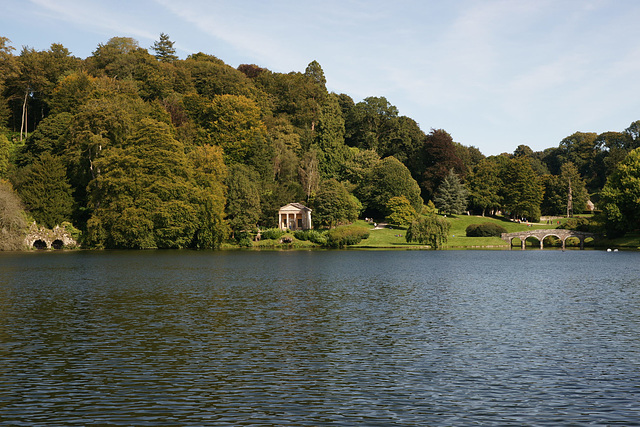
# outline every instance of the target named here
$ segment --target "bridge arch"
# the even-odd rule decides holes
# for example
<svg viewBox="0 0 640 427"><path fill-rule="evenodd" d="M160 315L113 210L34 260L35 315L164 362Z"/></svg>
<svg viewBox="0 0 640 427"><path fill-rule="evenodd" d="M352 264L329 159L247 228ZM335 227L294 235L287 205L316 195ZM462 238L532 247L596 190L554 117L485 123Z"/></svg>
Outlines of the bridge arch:
<svg viewBox="0 0 640 427"><path fill-rule="evenodd" d="M64 248L64 242L60 239L55 239L51 244L51 248L54 249L59 250Z"/></svg>
<svg viewBox="0 0 640 427"><path fill-rule="evenodd" d="M580 231L560 229L548 229L544 230L540 229L541 230L531 230L509 233L504 233L501 235L502 239L509 242L511 247L515 238L521 239L521 247L524 251L526 244L526 240L531 237L536 238L540 243L540 249L544 249L544 239L552 236L558 238L562 243L562 249L565 249L567 239L573 237L578 238L580 243L580 249L584 249L584 243L586 239L590 237L595 238L594 234Z"/></svg>

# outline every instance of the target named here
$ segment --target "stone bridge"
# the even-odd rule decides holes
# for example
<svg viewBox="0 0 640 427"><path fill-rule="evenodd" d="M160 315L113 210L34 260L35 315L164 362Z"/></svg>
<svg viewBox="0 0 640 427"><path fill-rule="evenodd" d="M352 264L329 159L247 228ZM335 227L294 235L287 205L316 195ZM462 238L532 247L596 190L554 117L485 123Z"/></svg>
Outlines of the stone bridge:
<svg viewBox="0 0 640 427"><path fill-rule="evenodd" d="M33 222L30 227L25 238L25 244L28 248L43 249L52 249L75 248L78 244L68 231L64 227L56 226L53 230L40 226Z"/></svg>
<svg viewBox="0 0 640 427"><path fill-rule="evenodd" d="M575 237L579 239L580 243L580 249L584 249L584 242L587 237L595 238L595 234L591 233L572 230L560 229L538 229L536 230L531 230L508 233L502 233L501 238L511 244L513 239L518 238L521 240L521 246L524 251L525 247L525 242L527 238L534 237L538 239L540 243L540 249L543 249L543 242L545 237L554 236L562 241L562 248L564 251L566 240L571 237Z"/></svg>

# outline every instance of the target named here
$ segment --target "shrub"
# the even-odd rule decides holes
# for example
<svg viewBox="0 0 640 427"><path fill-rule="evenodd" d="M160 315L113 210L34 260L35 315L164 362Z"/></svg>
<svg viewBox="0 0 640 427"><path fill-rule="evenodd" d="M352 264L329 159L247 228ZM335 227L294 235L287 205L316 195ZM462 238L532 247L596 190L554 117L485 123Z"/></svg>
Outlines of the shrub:
<svg viewBox="0 0 640 427"><path fill-rule="evenodd" d="M285 234L284 231L276 228L272 228L274 229L267 229L262 231L261 234L261 238L264 239L272 239L274 240L279 239Z"/></svg>
<svg viewBox="0 0 640 427"><path fill-rule="evenodd" d="M350 245L354 245L360 243L363 239L367 239L369 236L369 231L366 227L356 226L342 226L331 230L327 233L326 242L326 246L330 247L339 248Z"/></svg>
<svg viewBox="0 0 640 427"><path fill-rule="evenodd" d="M498 224L494 223L487 222L480 224L470 224L466 229L466 237L500 237L502 233L508 233L507 229Z"/></svg>
<svg viewBox="0 0 640 427"><path fill-rule="evenodd" d="M294 232L294 237L299 240L308 241L318 244L325 244L327 239L326 238L325 233L315 230L307 230L303 231L299 230Z"/></svg>
<svg viewBox="0 0 640 427"><path fill-rule="evenodd" d="M589 218L579 217L574 218L569 218L566 222L556 228L562 229L566 229L585 232L591 232L595 231L596 227Z"/></svg>
<svg viewBox="0 0 640 427"><path fill-rule="evenodd" d="M61 225L61 226L66 232L70 234L73 239L79 244L81 242L82 236L82 231L76 228L69 222L64 221Z"/></svg>
<svg viewBox="0 0 640 427"><path fill-rule="evenodd" d="M252 247L253 245L252 240L246 237L242 237L238 242L238 246L243 247Z"/></svg>

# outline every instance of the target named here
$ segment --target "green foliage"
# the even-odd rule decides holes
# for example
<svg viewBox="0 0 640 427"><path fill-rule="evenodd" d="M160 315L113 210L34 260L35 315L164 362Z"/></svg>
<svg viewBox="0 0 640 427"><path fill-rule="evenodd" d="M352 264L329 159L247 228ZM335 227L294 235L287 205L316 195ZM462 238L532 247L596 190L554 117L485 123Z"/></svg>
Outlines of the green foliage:
<svg viewBox="0 0 640 427"><path fill-rule="evenodd" d="M456 146L450 134L442 129L432 129L430 133L425 137L425 142L421 148L420 157L424 160L417 169L413 171L414 176L419 177L423 196L427 199L431 199L440 185L448 175L452 169L456 173L461 175L465 173L466 169L462 161L458 156Z"/></svg>
<svg viewBox="0 0 640 427"><path fill-rule="evenodd" d="M597 168L594 167L598 154L600 150L597 143L598 134L591 132L577 132L563 139L559 145L559 155L561 164L572 162L575 165L582 176L586 177L588 181L594 180Z"/></svg>
<svg viewBox="0 0 640 427"><path fill-rule="evenodd" d="M344 121L336 94L330 94L321 108L316 129L315 145L320 149L319 166L322 176L326 178L339 178L342 169L348 155L348 149L344 141L344 136L345 132Z"/></svg>
<svg viewBox="0 0 640 427"><path fill-rule="evenodd" d="M17 187L19 193L29 212L37 222L49 228L53 227L71 219L73 205L72 190L66 175L66 168L59 157L55 157L46 152L35 162L25 170Z"/></svg>
<svg viewBox="0 0 640 427"><path fill-rule="evenodd" d="M386 209L389 213L386 218L387 222L404 227L409 225L417 216L417 212L411 205L408 199L403 196L396 196L398 197L393 197L387 202Z"/></svg>
<svg viewBox="0 0 640 427"><path fill-rule="evenodd" d="M502 195L506 210L510 212L511 216L515 218L525 218L529 221L538 222L541 214L540 206L543 199L544 191L541 178L534 171L527 157L513 158L506 164L502 172L502 180L503 184Z"/></svg>
<svg viewBox="0 0 640 427"><path fill-rule="evenodd" d="M72 115L68 113L62 113L51 115L43 120L35 131L30 134L20 152L18 162L20 165L25 166L31 163L41 155L47 153L58 156L64 154L64 140L73 119Z"/></svg>
<svg viewBox="0 0 640 427"><path fill-rule="evenodd" d="M132 39L118 36L99 46L88 59L74 58L64 46L54 43L46 52L24 47L17 56L5 36L0 39L0 177L10 177L18 190L40 186L32 172L41 156L51 155L65 168L73 199L73 224L84 231L89 245L108 247L218 247L232 229L236 238L243 229L274 226L278 208L292 200L314 202L314 218L326 227L354 220L364 205L365 215L406 225L415 211L421 213L424 199L433 199L437 188L443 189L436 199L442 211L454 212L443 196L460 193L442 186L452 169L468 187L470 208L482 213L502 210L534 221L540 214L543 174L546 191L542 208L546 212L566 212L568 185L571 181L574 212L581 212L587 190L597 194L628 154L640 145L640 121L633 122L625 131L596 134L578 132L562 140L558 146L539 153L520 145L515 152L485 159L478 149L457 143L443 128L425 134L414 120L404 116L383 97L371 96L356 104L349 95L328 93L327 79L318 61L311 62L303 72L279 73L246 63L235 69L214 56L198 52L181 61L168 35L162 33L149 52ZM635 182L613 178L604 193L602 207L610 233L638 229L628 192L633 192ZM71 219L66 203L55 202L42 210L41 218L62 207L62 219ZM29 196L24 192L31 205L41 196Z"/></svg>
<svg viewBox="0 0 640 427"><path fill-rule="evenodd" d="M348 140L349 145L357 147L364 150L373 150L380 156L386 153L386 148L390 143L390 138L393 133L394 123L398 116L398 109L389 103L387 99L383 97L368 97L361 102L357 103L352 109L349 119Z"/></svg>
<svg viewBox="0 0 640 427"><path fill-rule="evenodd" d="M498 224L490 222L487 222L479 224L470 224L466 229L466 237L501 237L501 233L508 233L507 229L503 227Z"/></svg>
<svg viewBox="0 0 640 427"><path fill-rule="evenodd" d="M184 153L184 147L172 136L168 125L149 119L143 119L136 132L123 148L111 148L95 162L101 173L90 184L90 199L95 211L88 225L88 235L92 244L108 247L137 248L152 248L217 247L226 235L226 225L222 220L224 216L224 188L221 181L227 169L221 170L221 152L202 146L193 153L190 161Z"/></svg>
<svg viewBox="0 0 640 427"><path fill-rule="evenodd" d="M388 157L375 164L359 187L356 190L356 195L363 204L366 216L377 217L383 217L389 214L386 210L387 203L392 197L403 196L407 198L413 208L417 211L421 208L423 201L420 195L420 188L405 165L393 157Z"/></svg>
<svg viewBox="0 0 640 427"><path fill-rule="evenodd" d="M83 238L83 236L82 231L73 226L73 224L69 222L65 221L60 224L61 227L77 242L81 242Z"/></svg>
<svg viewBox="0 0 640 427"><path fill-rule="evenodd" d="M314 223L327 227L334 227L340 224L354 222L357 218L361 207L357 199L349 193L343 185L334 179L329 179L322 183L316 195L312 200L312 204L314 211Z"/></svg>
<svg viewBox="0 0 640 427"><path fill-rule="evenodd" d="M190 77L189 85L194 88L197 93L208 99L214 99L216 95L236 95L251 98L255 98L255 88L253 88L249 79L241 72L227 65L221 60L212 55L207 55L202 53L198 53L189 56L186 61L180 61L177 65L178 69Z"/></svg>
<svg viewBox="0 0 640 427"><path fill-rule="evenodd" d="M277 228L273 228L269 229L261 230L260 234L262 239L272 240L276 240L281 238L285 233L284 231Z"/></svg>
<svg viewBox="0 0 640 427"><path fill-rule="evenodd" d="M500 196L501 188L503 184L500 178L500 168L497 162L493 159L487 158L478 163L468 178L469 200L471 206L481 210L483 217L487 210L495 210L499 209L503 198Z"/></svg>
<svg viewBox="0 0 640 427"><path fill-rule="evenodd" d="M26 227L25 214L22 205L18 196L14 191L9 182L0 180L0 251L20 250L23 245Z"/></svg>
<svg viewBox="0 0 640 427"><path fill-rule="evenodd" d="M294 237L299 240L308 241L321 245L325 245L327 240L326 233L316 230L296 230L294 233Z"/></svg>
<svg viewBox="0 0 640 427"><path fill-rule="evenodd" d="M576 213L581 213L586 210L587 202L589 198L584 181L573 163L569 162L561 165L561 173L559 176L547 175L543 177L545 192L541 208L544 215L565 215L570 216ZM571 195L571 203L569 206L569 195Z"/></svg>
<svg viewBox="0 0 640 427"><path fill-rule="evenodd" d="M253 246L253 244L252 240L248 237L242 237L242 238L238 240L237 244L239 247L243 247L248 248Z"/></svg>
<svg viewBox="0 0 640 427"><path fill-rule="evenodd" d="M426 215L412 222L405 235L406 242L417 242L423 245L427 245L434 249L441 249L447 241L450 227L449 223L443 218L436 215Z"/></svg>
<svg viewBox="0 0 640 427"><path fill-rule="evenodd" d="M49 104L53 114L66 113L74 114L89 98L96 84L96 80L84 71L79 71L65 76L59 81L53 91Z"/></svg>
<svg viewBox="0 0 640 427"><path fill-rule="evenodd" d="M599 229L599 225L595 222L588 218L582 217L577 217L573 218L570 218L556 228L561 229L566 229L587 232L597 232Z"/></svg>
<svg viewBox="0 0 640 427"><path fill-rule="evenodd" d="M256 154L259 146L266 137L266 129L260 117L260 109L253 101L243 96L231 95L225 95L215 96L211 102L196 96L185 97L185 99L192 116L206 131L208 140L224 149L226 163L248 163Z"/></svg>
<svg viewBox="0 0 640 427"><path fill-rule="evenodd" d="M369 238L369 230L365 227L353 225L348 226L342 226L329 230L326 235L326 246L334 248L342 248L346 246L359 244L363 240Z"/></svg>
<svg viewBox="0 0 640 427"><path fill-rule="evenodd" d="M259 176L255 171L245 165L237 164L231 167L227 180L228 191L227 198L227 203L225 211L229 225L233 231L248 230L256 227L261 214L261 206L259 190Z"/></svg>
<svg viewBox="0 0 640 427"><path fill-rule="evenodd" d="M449 173L440 186L434 197L434 203L441 213L448 214L461 214L466 210L467 202L467 191L466 189L455 172L451 169Z"/></svg>
<svg viewBox="0 0 640 427"><path fill-rule="evenodd" d="M9 169L10 164L11 144L8 139L5 135L0 133L0 179L3 179L7 177L7 173Z"/></svg>
<svg viewBox="0 0 640 427"><path fill-rule="evenodd" d="M161 33L158 41L154 42L152 49L154 50L156 59L162 62L171 62L177 60L178 58L175 54L174 42L170 40L169 36L165 33Z"/></svg>
<svg viewBox="0 0 640 427"><path fill-rule="evenodd" d="M615 237L623 235L627 232L640 229L640 147L631 151L627 157L619 164L617 169L609 178L601 194L600 206L601 206L608 237Z"/></svg>

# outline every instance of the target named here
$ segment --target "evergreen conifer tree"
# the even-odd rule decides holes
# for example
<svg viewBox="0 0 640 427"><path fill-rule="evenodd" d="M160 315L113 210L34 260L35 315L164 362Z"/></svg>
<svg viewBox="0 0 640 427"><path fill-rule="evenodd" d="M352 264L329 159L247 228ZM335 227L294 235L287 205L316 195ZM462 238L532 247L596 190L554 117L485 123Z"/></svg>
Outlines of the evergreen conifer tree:
<svg viewBox="0 0 640 427"><path fill-rule="evenodd" d="M161 32L159 41L154 42L152 49L155 53L155 57L162 62L171 62L177 60L178 58L175 54L174 42L169 39L169 35Z"/></svg>
<svg viewBox="0 0 640 427"><path fill-rule="evenodd" d="M467 191L455 172L451 169L449 173L440 186L434 198L434 204L443 214L461 214L466 209L467 203Z"/></svg>

